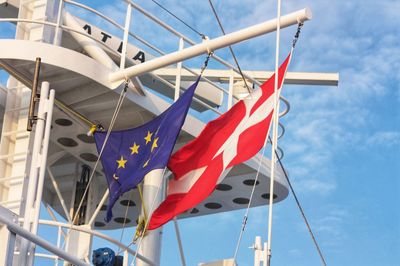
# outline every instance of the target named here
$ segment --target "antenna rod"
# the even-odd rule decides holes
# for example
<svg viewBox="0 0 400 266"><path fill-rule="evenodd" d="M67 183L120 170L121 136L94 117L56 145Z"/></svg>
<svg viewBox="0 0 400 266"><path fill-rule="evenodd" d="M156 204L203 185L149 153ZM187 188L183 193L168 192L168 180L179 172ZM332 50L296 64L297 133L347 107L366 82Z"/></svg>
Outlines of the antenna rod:
<svg viewBox="0 0 400 266"><path fill-rule="evenodd" d="M39 78L40 68L41 62L41 58L37 57L35 63L34 77L33 79L31 95L29 109L27 127L27 131L32 131L33 124L36 118L35 119L34 113L37 100L40 98L40 94L37 93L37 90Z"/></svg>

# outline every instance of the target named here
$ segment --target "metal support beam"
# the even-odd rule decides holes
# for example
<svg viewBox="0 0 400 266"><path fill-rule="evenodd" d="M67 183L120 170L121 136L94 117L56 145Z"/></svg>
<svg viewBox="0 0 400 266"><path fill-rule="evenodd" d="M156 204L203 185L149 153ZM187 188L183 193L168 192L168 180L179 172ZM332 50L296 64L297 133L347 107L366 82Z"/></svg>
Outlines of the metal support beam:
<svg viewBox="0 0 400 266"><path fill-rule="evenodd" d="M0 59L0 68L2 68L3 69L17 80L27 87L30 88L32 87L32 81L28 78L22 73L20 72L15 68L3 60ZM74 110L69 107L65 104L59 100L55 99L55 105L61 110L66 112L67 114L72 115L90 126L97 123L88 120L86 117Z"/></svg>
<svg viewBox="0 0 400 266"><path fill-rule="evenodd" d="M284 84L301 85L308 85L331 86L337 86L339 81L339 73L327 73L305 72L286 72ZM242 79L241 75L230 70L222 69L212 69L206 68L202 76L214 82L224 83L228 83L233 72L233 81L241 81ZM152 71L152 73L167 80L174 80L178 72L176 68L163 68ZM244 74L252 77L256 80L263 83L275 73L271 71L243 71ZM181 81L194 81L197 77L183 68L181 75ZM195 73L200 73L200 69L192 69Z"/></svg>
<svg viewBox="0 0 400 266"><path fill-rule="evenodd" d="M108 198L109 194L109 189L106 189L106 190L102 198L94 212L88 223L88 225L92 227L93 223L94 223L96 218L98 214L101 210L102 206L103 206Z"/></svg>
<svg viewBox="0 0 400 266"><path fill-rule="evenodd" d="M13 264L14 250L15 246L16 234L13 232L9 231L8 236L7 235L8 240L2 243L7 243L7 246L5 254L4 263L5 266L12 266ZM18 216L14 213L0 205L0 217L9 221L16 224L18 223ZM1 221L0 223L0 230L6 230L5 228L1 228Z"/></svg>
<svg viewBox="0 0 400 266"><path fill-rule="evenodd" d="M16 234L17 234L25 239L38 245L58 256L71 263L78 266L90 266L90 264L88 264L72 256L63 250L54 246L54 244L48 242L42 238L37 236L26 230L21 227L12 221L8 220L7 218L0 215L0 223L7 225L8 229L12 232Z"/></svg>
<svg viewBox="0 0 400 266"><path fill-rule="evenodd" d="M93 40L85 36L75 32L70 31L70 34L82 47L91 57L99 62L108 68L112 71L117 71L120 69L114 62L100 46ZM79 31L83 31L79 23L72 15L65 11L63 18L67 26ZM145 95L143 86L141 82L137 77L134 77L130 80L133 82L128 85L130 89L136 92L141 95ZM115 87L115 88L128 78L129 77L123 77L119 83ZM126 35L126 41L127 39L127 33ZM124 44L125 47L128 44ZM125 63L122 64L125 66Z"/></svg>
<svg viewBox="0 0 400 266"><path fill-rule="evenodd" d="M45 102L48 97L48 82L46 86L42 86L40 96L41 94L41 98L39 104L38 113L38 117L35 130L34 140L32 152L32 159L30 167L26 198L25 202L24 221L23 228L29 231L32 231L32 226L33 218L35 214L34 204L38 189L38 185L40 165L40 161L43 159L40 153L42 149L43 139L45 128L46 121L45 120ZM27 265L28 254L29 246L29 242L22 238L21 245L20 254L20 265Z"/></svg>
<svg viewBox="0 0 400 266"><path fill-rule="evenodd" d="M122 70L111 73L109 78L111 82L121 83L126 77L131 77L138 76L147 72L191 58L207 52L216 50L239 42L265 34L276 30L277 19L273 19L229 34L210 40L205 41L200 44L172 53L160 57ZM310 9L306 8L281 17L280 23L282 28L302 22L311 19L312 15Z"/></svg>
<svg viewBox="0 0 400 266"><path fill-rule="evenodd" d="M47 169L48 175L52 182L54 188L56 192L58 198L60 202L65 215L68 221L68 222L72 224L72 221L69 213L65 203L64 198L63 198L60 190L52 172L48 166Z"/></svg>

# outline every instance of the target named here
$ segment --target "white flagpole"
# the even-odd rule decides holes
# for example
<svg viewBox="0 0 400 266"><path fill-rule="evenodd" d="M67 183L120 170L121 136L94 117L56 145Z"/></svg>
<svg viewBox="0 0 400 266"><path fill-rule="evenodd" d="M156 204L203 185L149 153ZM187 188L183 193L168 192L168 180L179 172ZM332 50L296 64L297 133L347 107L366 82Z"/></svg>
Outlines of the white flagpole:
<svg viewBox="0 0 400 266"><path fill-rule="evenodd" d="M277 21L276 42L275 69L274 92L274 104L273 127L273 134L271 162L270 184L269 201L269 208L268 227L267 250L267 266L270 266L271 255L271 251L272 221L273 199L274 193L274 182L276 159L277 139L278 133L279 111L279 95L278 91L279 71L279 50L280 40L281 6L281 0L277 0Z"/></svg>
<svg viewBox="0 0 400 266"><path fill-rule="evenodd" d="M165 169L156 169L151 171L146 175L144 179L143 192L143 202L147 211L147 218L144 230L147 234L141 237L137 245L137 252L141 255L152 261L156 265L160 265L161 247L162 227L146 232L147 227L151 216L156 207L162 202L165 188L164 187L165 182L163 182ZM136 266L148 266L149 264L140 260L136 260ZM142 209L142 215L145 217L144 209ZM134 258L131 265L135 262Z"/></svg>

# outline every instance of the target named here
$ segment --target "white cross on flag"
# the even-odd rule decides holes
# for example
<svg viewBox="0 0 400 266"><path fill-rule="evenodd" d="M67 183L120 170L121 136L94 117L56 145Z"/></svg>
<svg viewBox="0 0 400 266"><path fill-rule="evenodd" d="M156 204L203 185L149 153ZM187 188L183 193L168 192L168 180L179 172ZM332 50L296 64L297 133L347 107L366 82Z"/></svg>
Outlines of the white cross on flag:
<svg viewBox="0 0 400 266"><path fill-rule="evenodd" d="M167 197L154 212L149 223L148 229L156 229L184 211L194 207L209 196L225 176L224 171L253 157L263 146L269 130L274 111L274 90L275 74L261 85L261 89L253 91L249 96L235 104L229 111L207 124L198 137L178 150L169 160L168 167L174 174L174 178L169 181L168 186ZM284 76L292 54L289 54L279 69L278 88L281 88Z"/></svg>

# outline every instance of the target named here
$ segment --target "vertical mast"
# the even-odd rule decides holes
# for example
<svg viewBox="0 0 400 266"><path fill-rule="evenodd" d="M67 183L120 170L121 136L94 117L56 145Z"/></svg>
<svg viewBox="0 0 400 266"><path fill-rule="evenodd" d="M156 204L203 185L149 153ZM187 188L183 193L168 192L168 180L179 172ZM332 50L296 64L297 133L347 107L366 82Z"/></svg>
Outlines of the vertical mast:
<svg viewBox="0 0 400 266"><path fill-rule="evenodd" d="M144 179L143 194L143 199L144 209L142 209L142 217L147 215L147 219L150 219L151 214L154 210L162 201L164 197L164 189L165 183L163 180L164 169L158 169L152 171L146 175ZM138 253L141 255L154 262L154 265L160 265L161 249L161 245L162 227L157 228L159 229L151 230L146 232L144 238L138 240ZM150 265L141 260L137 260L136 265L139 266L147 266Z"/></svg>
<svg viewBox="0 0 400 266"><path fill-rule="evenodd" d="M277 0L277 16L276 39L275 69L274 90L274 95L273 130L271 163L270 180L269 205L268 227L267 250L267 266L270 266L271 255L272 221L272 217L274 189L274 183L276 160L276 153L278 137L279 108L279 53L280 38L281 18L281 0Z"/></svg>

